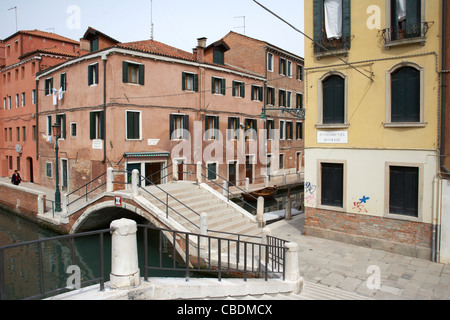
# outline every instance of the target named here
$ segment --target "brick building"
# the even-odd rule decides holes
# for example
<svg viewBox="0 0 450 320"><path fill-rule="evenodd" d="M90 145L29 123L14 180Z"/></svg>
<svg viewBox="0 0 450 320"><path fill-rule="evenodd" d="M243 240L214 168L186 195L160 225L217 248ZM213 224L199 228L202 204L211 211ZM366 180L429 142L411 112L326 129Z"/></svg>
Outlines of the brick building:
<svg viewBox="0 0 450 320"><path fill-rule="evenodd" d="M50 67L66 61L78 56L79 42L51 33L35 30L20 31L1 41L0 42L0 97L2 104L0 111L0 164L2 176L11 176L15 169L20 170L23 181L39 183L39 173L36 155L36 127L37 103L38 95L35 78L37 73ZM60 79L55 79L59 84Z"/></svg>

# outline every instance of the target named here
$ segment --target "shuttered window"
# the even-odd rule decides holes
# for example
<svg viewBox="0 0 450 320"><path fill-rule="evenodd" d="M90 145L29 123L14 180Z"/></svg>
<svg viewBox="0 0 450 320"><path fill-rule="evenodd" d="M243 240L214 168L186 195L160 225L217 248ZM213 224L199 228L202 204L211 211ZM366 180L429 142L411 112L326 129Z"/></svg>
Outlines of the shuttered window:
<svg viewBox="0 0 450 320"><path fill-rule="evenodd" d="M137 140L141 139L140 134L141 130L140 129L140 122L141 112L135 111L128 111L126 112L127 122L127 139L130 140Z"/></svg>
<svg viewBox="0 0 450 320"><path fill-rule="evenodd" d="M333 75L323 80L323 124L345 124L345 80L341 77L337 75Z"/></svg>
<svg viewBox="0 0 450 320"><path fill-rule="evenodd" d="M103 139L104 137L103 131L104 129L104 112L102 111L98 111L94 112L90 112L90 139L92 140L99 139Z"/></svg>
<svg viewBox="0 0 450 320"><path fill-rule="evenodd" d="M413 38L422 36L421 21L421 0L391 0L391 19L390 40L399 40L407 38Z"/></svg>
<svg viewBox="0 0 450 320"><path fill-rule="evenodd" d="M343 164L327 163L321 163L321 204L326 206L330 206L342 208L343 206L343 190L344 166Z"/></svg>
<svg viewBox="0 0 450 320"><path fill-rule="evenodd" d="M96 64L89 65L88 68L88 85L90 86L95 85L99 83L99 72L98 63L94 63Z"/></svg>
<svg viewBox="0 0 450 320"><path fill-rule="evenodd" d="M420 122L420 79L420 71L411 67L404 67L391 74L391 122Z"/></svg>
<svg viewBox="0 0 450 320"><path fill-rule="evenodd" d="M313 0L313 9L314 31L314 50L316 54L325 53L329 50L349 50L351 42L351 0L341 0L341 9L342 17L337 17L334 19L342 21L342 36L338 39L328 39L325 29L325 0Z"/></svg>
<svg viewBox="0 0 450 320"><path fill-rule="evenodd" d="M233 117L229 117L228 120L228 140L238 140L240 135L239 126L239 118Z"/></svg>
<svg viewBox="0 0 450 320"><path fill-rule="evenodd" d="M138 64L125 61L123 61L123 82L126 83L131 83L135 84L144 85L145 83L145 66L142 64Z"/></svg>
<svg viewBox="0 0 450 320"><path fill-rule="evenodd" d="M419 168L413 167L390 166L390 170L389 209L390 214L397 214L414 217L418 217L418 208L419 186Z"/></svg>
<svg viewBox="0 0 450 320"><path fill-rule="evenodd" d="M171 114L169 119L170 125L170 130L169 128L170 136L170 140L179 140L183 139L185 140L189 140L189 115L185 115Z"/></svg>
<svg viewBox="0 0 450 320"><path fill-rule="evenodd" d="M182 90L185 91L191 91L198 92L198 74L183 72L182 73Z"/></svg>
<svg viewBox="0 0 450 320"><path fill-rule="evenodd" d="M245 98L245 84L244 82L234 81L232 83L232 89L233 87L232 93L234 97L238 97Z"/></svg>
<svg viewBox="0 0 450 320"><path fill-rule="evenodd" d="M225 95L226 93L226 80L221 78L212 77L212 93L214 94L218 94Z"/></svg>
<svg viewBox="0 0 450 320"><path fill-rule="evenodd" d="M217 116L205 116L205 140L218 140L219 138L219 117Z"/></svg>

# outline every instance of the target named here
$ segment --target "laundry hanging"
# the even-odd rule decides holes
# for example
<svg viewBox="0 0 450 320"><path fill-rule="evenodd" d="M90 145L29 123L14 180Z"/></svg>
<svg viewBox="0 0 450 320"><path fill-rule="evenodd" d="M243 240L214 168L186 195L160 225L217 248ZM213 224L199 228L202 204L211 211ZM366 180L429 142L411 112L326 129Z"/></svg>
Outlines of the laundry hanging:
<svg viewBox="0 0 450 320"><path fill-rule="evenodd" d="M58 92L54 87L53 89L53 93L52 91L53 95L53 105L56 106L57 104Z"/></svg>
<svg viewBox="0 0 450 320"><path fill-rule="evenodd" d="M397 15L398 21L401 21L406 19L406 0L396 0L397 4L396 9L397 7Z"/></svg>
<svg viewBox="0 0 450 320"><path fill-rule="evenodd" d="M328 40L338 39L342 39L342 0L324 0L325 25L325 29L327 36Z"/></svg>

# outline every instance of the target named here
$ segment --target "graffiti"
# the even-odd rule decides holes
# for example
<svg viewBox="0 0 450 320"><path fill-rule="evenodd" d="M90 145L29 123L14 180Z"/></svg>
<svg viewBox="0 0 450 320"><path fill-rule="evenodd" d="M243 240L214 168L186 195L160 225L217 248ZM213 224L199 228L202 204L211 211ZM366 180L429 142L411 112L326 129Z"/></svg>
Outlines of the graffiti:
<svg viewBox="0 0 450 320"><path fill-rule="evenodd" d="M316 200L315 197L315 192L317 188L317 186L310 183L311 182L306 182L305 185L305 194L306 192L305 200L308 205L315 205Z"/></svg>
<svg viewBox="0 0 450 320"><path fill-rule="evenodd" d="M358 213L363 213L361 212L368 213L367 209L365 208L365 204L367 204L367 201L371 198L369 197L363 196L360 200L359 198L359 202L354 202L353 205L354 205L353 210L358 210Z"/></svg>

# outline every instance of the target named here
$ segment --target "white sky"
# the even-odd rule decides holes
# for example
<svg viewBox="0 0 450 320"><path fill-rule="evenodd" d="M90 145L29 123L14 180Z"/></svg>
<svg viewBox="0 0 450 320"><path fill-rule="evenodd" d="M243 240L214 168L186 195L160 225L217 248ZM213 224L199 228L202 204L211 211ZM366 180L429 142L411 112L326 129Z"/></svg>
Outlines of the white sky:
<svg viewBox="0 0 450 320"><path fill-rule="evenodd" d="M244 18L234 18L245 16L245 35L267 42L303 57L304 53L304 37L256 4L253 0L153 0L154 39L189 52L197 45L197 38L208 37L208 44L220 39L230 31L243 33ZM50 0L0 0L0 39L4 39L16 32L15 11L7 9L18 6L18 30L31 30L36 29L56 33L78 41L90 26L122 42L145 40L150 38L151 12L151 0ZM304 19L304 0L257 0L262 4L286 20L298 29L303 31ZM79 9L79 16L73 11L67 11L74 6ZM79 29L75 24L79 20Z"/></svg>

